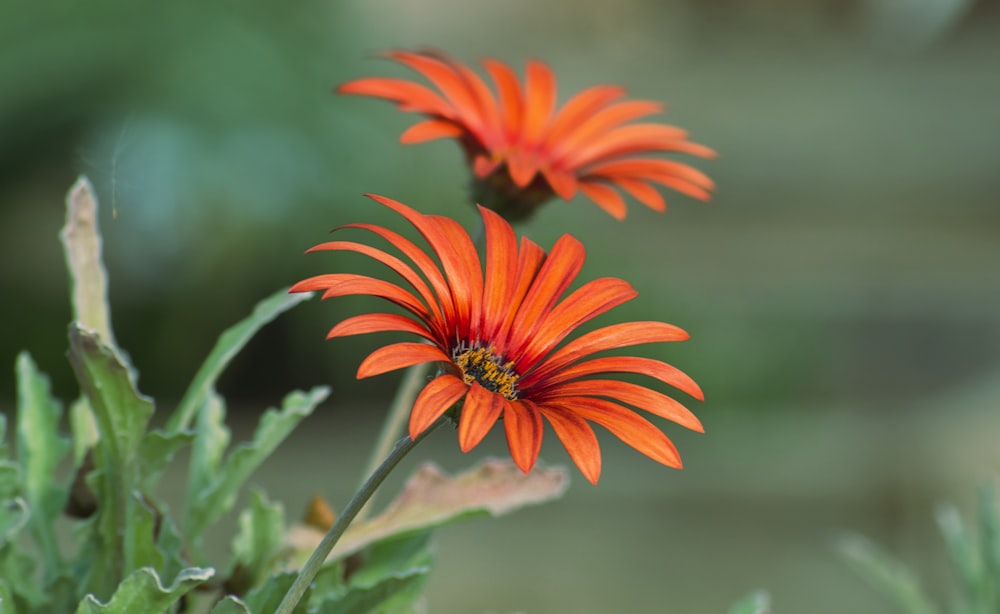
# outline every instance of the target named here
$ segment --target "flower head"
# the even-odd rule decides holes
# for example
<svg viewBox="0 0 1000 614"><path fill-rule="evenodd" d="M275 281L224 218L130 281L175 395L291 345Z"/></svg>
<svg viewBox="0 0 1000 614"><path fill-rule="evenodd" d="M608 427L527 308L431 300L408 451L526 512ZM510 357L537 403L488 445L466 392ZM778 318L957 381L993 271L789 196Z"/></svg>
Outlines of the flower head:
<svg viewBox="0 0 1000 614"><path fill-rule="evenodd" d="M310 249L364 253L404 278L410 289L377 278L345 273L314 276L293 286L291 292L324 291L323 298L364 294L385 298L410 314L374 313L350 317L331 328L328 338L386 331L413 333L422 341L394 343L373 351L359 366L358 379L424 363L438 363L441 372L417 395L409 419L409 435L414 438L461 401L457 438L463 452L474 448L501 417L512 458L525 473L535 465L542 444L543 420L547 421L585 477L596 484L601 470L601 455L590 421L605 428L637 450L666 465L681 468L681 459L671 440L633 408L637 408L700 432L703 428L697 418L678 401L652 389L610 377L616 373L640 374L658 380L701 400L704 396L695 382L674 367L651 358L592 356L603 351L646 343L687 340L688 334L673 325L657 322L630 322L599 328L561 344L577 327L638 295L628 283L616 278L598 278L563 296L584 264L584 248L575 238L563 234L549 254L527 238L518 243L511 226L495 212L480 206L486 238L485 263L481 263L474 241L456 221L440 216L424 215L392 199L371 195L374 200L402 215L428 242L431 254L391 229L369 224L350 224L341 228L363 229L386 240L410 261L363 243L333 240Z"/></svg>
<svg viewBox="0 0 1000 614"><path fill-rule="evenodd" d="M663 211L667 204L653 184L659 184L698 199L707 201L715 184L705 174L685 164L654 156L660 152L680 152L706 158L716 157L711 149L687 140L687 132L677 127L655 123L631 123L638 119L664 110L660 103L642 100L623 100L624 88L606 85L588 88L556 109L556 77L545 63L529 60L523 85L510 67L492 59L482 62L496 88L496 94L473 70L443 54L393 51L386 56L420 73L433 87L404 79L373 77L354 80L337 87L338 93L370 96L394 101L404 111L420 113L429 117L403 132L400 141L406 144L453 137L460 141L474 174L473 197L511 220L525 218L554 195L569 201L579 191L617 219L624 219L627 210L620 189L654 210Z"/></svg>

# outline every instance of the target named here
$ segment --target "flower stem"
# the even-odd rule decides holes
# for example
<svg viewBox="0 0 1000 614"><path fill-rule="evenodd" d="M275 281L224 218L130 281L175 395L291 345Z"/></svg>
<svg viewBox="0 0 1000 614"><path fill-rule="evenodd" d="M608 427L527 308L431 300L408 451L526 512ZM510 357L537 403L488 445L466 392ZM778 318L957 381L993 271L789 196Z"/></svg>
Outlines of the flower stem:
<svg viewBox="0 0 1000 614"><path fill-rule="evenodd" d="M407 370L393 399L386 420L383 424L367 464L363 476L368 476L374 473L379 465L390 454L393 444L404 430L411 409L416 396L423 384L430 364L424 363L412 366ZM363 519L367 515L367 511L371 506L372 499L359 511L359 517ZM363 481L359 489L364 485Z"/></svg>
<svg viewBox="0 0 1000 614"><path fill-rule="evenodd" d="M375 469L349 502L300 571L294 582L275 611L275 614L291 614L308 589L321 567L339 539L387 476L414 447L442 424L450 419L446 416L442 416L415 439L406 436L399 440L385 459Z"/></svg>

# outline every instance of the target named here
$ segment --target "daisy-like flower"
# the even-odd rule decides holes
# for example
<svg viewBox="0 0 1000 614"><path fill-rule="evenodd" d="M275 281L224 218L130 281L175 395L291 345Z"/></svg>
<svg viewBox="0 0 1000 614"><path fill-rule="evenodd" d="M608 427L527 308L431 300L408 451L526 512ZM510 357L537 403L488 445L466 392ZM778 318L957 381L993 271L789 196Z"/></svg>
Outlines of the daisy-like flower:
<svg viewBox="0 0 1000 614"><path fill-rule="evenodd" d="M631 123L663 110L661 103L643 100L623 100L625 89L608 85L589 87L556 109L556 77L544 62L528 61L523 85L511 67L489 58L482 63L496 87L496 95L475 71L443 54L393 51L386 56L422 74L433 88L405 79L373 77L354 80L337 87L338 93L371 96L396 102L401 110L429 116L401 134L401 143L408 144L443 138L458 138L473 171L473 197L479 202L513 220L526 218L540 205L554 196L570 201L579 191L617 219L625 218L626 206L619 189L654 210L665 211L666 203L654 183L706 201L715 185L709 177L689 165L655 156L660 152L678 152L714 159L715 151L687 140L686 130L658 123Z"/></svg>
<svg viewBox="0 0 1000 614"><path fill-rule="evenodd" d="M697 384L681 371L663 362L643 357L593 357L604 351L647 343L685 340L689 336L676 326L658 322L630 322L599 328L561 344L577 327L638 295L627 282L611 277L593 280L562 297L581 269L585 256L583 245L570 235L563 235L548 253L525 237L519 244L510 224L495 212L480 206L486 241L484 264L469 234L451 218L423 214L390 198L369 196L402 216L425 238L437 260L402 235L381 226L354 223L341 227L367 230L392 244L409 262L368 244L337 240L315 246L309 251L346 251L364 254L390 268L407 282L410 289L376 278L348 273L318 275L295 284L291 292L323 291L323 298L364 294L385 298L411 314L373 313L350 317L331 328L328 338L387 331L409 332L424 339L420 342L399 342L377 349L362 361L356 376L364 378L423 363L438 363L440 372L416 397L409 419L409 436L415 438L461 401L457 430L460 447L465 453L475 447L501 417L512 459L523 472L532 470L542 445L543 420L548 422L586 479L596 484L601 470L601 454L590 421L603 427L640 452L665 465L681 468L681 459L671 440L633 408L659 416L701 433L701 422L677 400L647 387L609 377L617 373L641 374L660 381L701 400L703 396Z"/></svg>

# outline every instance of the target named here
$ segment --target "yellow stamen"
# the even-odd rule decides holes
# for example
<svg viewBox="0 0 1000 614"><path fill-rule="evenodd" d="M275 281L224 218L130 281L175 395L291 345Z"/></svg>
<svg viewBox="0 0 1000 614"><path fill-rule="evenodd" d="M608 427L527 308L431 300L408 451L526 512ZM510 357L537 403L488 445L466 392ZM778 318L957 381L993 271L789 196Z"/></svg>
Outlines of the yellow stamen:
<svg viewBox="0 0 1000 614"><path fill-rule="evenodd" d="M511 401L517 398L517 390L516 383L519 377L513 370L514 361L501 362L503 358L495 354L492 347L477 347L469 348L462 344L454 349L452 353L454 362L462 372L463 381L468 385L477 382L486 389L500 394Z"/></svg>

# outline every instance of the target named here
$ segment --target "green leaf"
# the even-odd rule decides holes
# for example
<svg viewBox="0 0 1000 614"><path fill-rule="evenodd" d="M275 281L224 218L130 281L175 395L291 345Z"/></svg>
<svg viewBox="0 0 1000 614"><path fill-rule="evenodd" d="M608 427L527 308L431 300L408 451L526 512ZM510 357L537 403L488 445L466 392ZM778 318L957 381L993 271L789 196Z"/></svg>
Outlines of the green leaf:
<svg viewBox="0 0 1000 614"><path fill-rule="evenodd" d="M176 452L193 441L195 437L195 433L189 432L167 433L161 430L155 430L145 434L142 441L139 454L140 472L141 479L139 485L140 491L148 496L152 495L163 472L168 466Z"/></svg>
<svg viewBox="0 0 1000 614"><path fill-rule="evenodd" d="M191 567L184 569L170 587L164 587L157 572L153 569L146 567L137 570L129 575L119 586L107 603L103 604L91 594L87 596L79 603L76 614L133 614L139 612L153 614L167 611L185 594L214 575L214 570L210 568Z"/></svg>
<svg viewBox="0 0 1000 614"><path fill-rule="evenodd" d="M286 396L281 411L270 409L262 416L251 442L240 444L229 454L216 476L201 489L190 502L192 506L185 522L186 533L191 540L199 537L207 526L217 520L233 507L238 490L253 472L306 416L310 415L314 408L328 396L329 388L317 387L308 393L294 392Z"/></svg>
<svg viewBox="0 0 1000 614"><path fill-rule="evenodd" d="M229 569L234 570L239 569L241 577L246 577L248 590L270 574L281 552L283 544L284 516L283 505L270 502L262 491L255 489L250 492L250 506L241 512L238 521L238 532L232 544L233 560Z"/></svg>
<svg viewBox="0 0 1000 614"><path fill-rule="evenodd" d="M884 552L862 535L848 534L838 540L835 546L842 556L874 587L890 599L906 614L937 614L938 610L924 593L917 579L908 568Z"/></svg>
<svg viewBox="0 0 1000 614"><path fill-rule="evenodd" d="M124 548L126 573L146 566L155 569L162 569L165 560L157 547L155 535L156 519L157 513L138 491L132 491L131 496L130 517L125 525Z"/></svg>
<svg viewBox="0 0 1000 614"><path fill-rule="evenodd" d="M379 613L383 612L394 614L414 611L416 602L420 599L431 569L432 557L430 550L430 532L426 531L409 537L386 540L373 546L363 566L352 575L346 591L334 598L329 598L317 603L313 600L314 611L318 613L357 614Z"/></svg>
<svg viewBox="0 0 1000 614"><path fill-rule="evenodd" d="M60 234L73 288L72 300L74 319L84 327L94 331L105 344L112 348L116 348L112 331L107 296L107 274L101 258L101 238L98 226L98 203L92 186L86 177L81 176L68 193L66 202L67 208L66 222Z"/></svg>
<svg viewBox="0 0 1000 614"><path fill-rule="evenodd" d="M980 550L984 568L981 584L982 603L980 608L985 612L995 612L1000 610L1000 500L997 493L995 481L985 481L980 489L978 499L979 514Z"/></svg>
<svg viewBox="0 0 1000 614"><path fill-rule="evenodd" d="M16 498L0 500L0 548L13 543L21 529L27 524L30 514L27 503L21 496Z"/></svg>
<svg viewBox="0 0 1000 614"><path fill-rule="evenodd" d="M0 460L0 501L5 500L21 493L21 470L19 465L13 462Z"/></svg>
<svg viewBox="0 0 1000 614"><path fill-rule="evenodd" d="M297 574L293 572L281 572L270 576L262 585L251 590L243 600L248 610L254 614L274 612L280 604L284 596L293 584ZM303 597L293 610L293 614L306 614L310 591L307 591Z"/></svg>
<svg viewBox="0 0 1000 614"><path fill-rule="evenodd" d="M14 597L10 587L5 580L0 579L0 614L17 614L18 610L14 601Z"/></svg>
<svg viewBox="0 0 1000 614"><path fill-rule="evenodd" d="M28 354L23 352L17 357L16 367L18 387L17 444L18 458L23 469L22 482L22 491L31 511L30 528L44 558L46 575L58 573L62 566L62 561L53 527L54 521L61 513L66 501L67 489L54 481L56 469L70 447L69 441L59 435L58 426L62 411L61 405L51 394L48 379L40 373Z"/></svg>
<svg viewBox="0 0 1000 614"><path fill-rule="evenodd" d="M0 460L8 458L8 449L6 443L6 416L0 412Z"/></svg>
<svg viewBox="0 0 1000 614"><path fill-rule="evenodd" d="M230 432L225 423L225 400L212 389L199 410L195 438L192 445L184 515L185 525L189 527L188 537L196 542L200 534L190 531L190 519L198 502L198 498L218 476L225 452L230 440Z"/></svg>
<svg viewBox="0 0 1000 614"><path fill-rule="evenodd" d="M560 497L568 486L568 474L564 468L537 468L529 474L523 474L511 461L487 460L477 466L455 477L448 476L432 463L424 465L409 479L402 494L379 515L365 522L351 525L333 550L330 559L337 559L354 553L371 544L390 537L419 532L474 516L488 515L499 516L528 505L541 503ZM289 531L288 541L297 552L308 556L321 541L324 532L312 527L298 524Z"/></svg>
<svg viewBox="0 0 1000 614"><path fill-rule="evenodd" d="M80 397L71 404L69 413L72 438L74 467L79 468L83 463L88 451L96 446L99 439L99 432L94 415L85 397Z"/></svg>
<svg viewBox="0 0 1000 614"><path fill-rule="evenodd" d="M771 600L769 594L765 591L755 591L736 603L728 610L728 614L771 614Z"/></svg>
<svg viewBox="0 0 1000 614"><path fill-rule="evenodd" d="M163 564L159 569L163 578L173 580L187 565L184 553L184 539L173 520L168 516L164 516L160 523L156 549L163 556Z"/></svg>
<svg viewBox="0 0 1000 614"><path fill-rule="evenodd" d="M141 484L140 447L144 439L145 428L153 412L152 402L137 392L130 374L112 349L102 343L96 334L72 324L70 328L70 342L69 357L78 381L94 414L100 435L94 454L95 470L88 475L85 481L97 498L97 520L92 526L94 543L88 544L88 552L92 553L89 590L104 599L108 590L148 559L144 549L147 543L137 544L126 543L126 536L134 537L146 534L146 528L135 525L148 523L148 510L134 494Z"/></svg>
<svg viewBox="0 0 1000 614"><path fill-rule="evenodd" d="M954 567L959 578L965 603L972 603L976 601L983 572L983 567L979 552L971 536L964 525L958 510L951 504L942 504L937 507L935 516L940 530L946 544Z"/></svg>
<svg viewBox="0 0 1000 614"><path fill-rule="evenodd" d="M217 603L210 612L210 614L252 614L242 600L234 596L230 595Z"/></svg>
<svg viewBox="0 0 1000 614"><path fill-rule="evenodd" d="M48 611L45 607L48 603L48 597L40 587L36 570L37 564L36 557L29 554L15 544L8 544L0 548L0 578L6 581L14 597L14 602L26 604L28 612L39 612Z"/></svg>
<svg viewBox="0 0 1000 614"><path fill-rule="evenodd" d="M291 294L285 287L256 305L251 315L225 331L221 336L201 367L196 374L174 413L169 420L165 429L168 432L178 432L187 429L199 408L203 405L215 386L216 381L231 359L245 346L258 330L284 312L303 301L311 297L311 293Z"/></svg>

